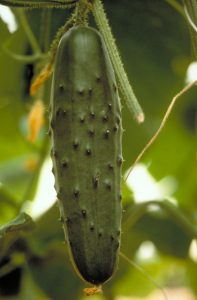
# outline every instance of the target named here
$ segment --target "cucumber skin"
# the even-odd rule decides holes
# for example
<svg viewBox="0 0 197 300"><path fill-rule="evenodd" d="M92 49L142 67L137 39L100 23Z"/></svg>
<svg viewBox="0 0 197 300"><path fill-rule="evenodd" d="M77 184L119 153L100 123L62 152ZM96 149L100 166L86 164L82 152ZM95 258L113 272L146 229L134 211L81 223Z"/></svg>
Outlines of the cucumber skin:
<svg viewBox="0 0 197 300"><path fill-rule="evenodd" d="M70 251L72 261L76 270L82 279L90 283L98 285L103 283L111 277L118 263L118 254L120 245L121 219L122 212L120 184L121 178L122 151L121 146L122 132L120 104L115 77L111 63L101 35L94 28L79 26L71 29L63 35L58 48L52 84L51 105L51 116L50 120L51 128L53 169L55 177L55 182L61 219Z"/></svg>

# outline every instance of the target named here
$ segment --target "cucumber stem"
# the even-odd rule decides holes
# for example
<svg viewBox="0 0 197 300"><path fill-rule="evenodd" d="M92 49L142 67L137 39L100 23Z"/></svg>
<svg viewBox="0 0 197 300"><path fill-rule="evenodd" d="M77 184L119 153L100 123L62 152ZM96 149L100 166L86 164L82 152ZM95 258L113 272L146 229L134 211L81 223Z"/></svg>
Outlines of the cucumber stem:
<svg viewBox="0 0 197 300"><path fill-rule="evenodd" d="M77 4L75 14L76 21L75 19L75 25L80 25L87 26L88 24L88 14L90 10L90 6L88 0L80 0Z"/></svg>

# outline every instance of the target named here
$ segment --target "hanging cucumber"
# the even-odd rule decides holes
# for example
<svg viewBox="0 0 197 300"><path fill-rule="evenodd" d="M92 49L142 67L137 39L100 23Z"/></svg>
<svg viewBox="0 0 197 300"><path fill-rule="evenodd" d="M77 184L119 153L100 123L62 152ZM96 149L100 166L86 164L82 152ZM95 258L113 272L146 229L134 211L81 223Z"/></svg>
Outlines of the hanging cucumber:
<svg viewBox="0 0 197 300"><path fill-rule="evenodd" d="M52 155L56 188L61 217L72 260L75 268L84 280L96 285L102 284L111 277L117 265L121 228L121 193L120 189L122 157L121 142L122 130L120 105L116 82L112 66L101 35L94 29L84 26L76 26L63 35L58 47L52 85L51 108L51 119Z"/></svg>

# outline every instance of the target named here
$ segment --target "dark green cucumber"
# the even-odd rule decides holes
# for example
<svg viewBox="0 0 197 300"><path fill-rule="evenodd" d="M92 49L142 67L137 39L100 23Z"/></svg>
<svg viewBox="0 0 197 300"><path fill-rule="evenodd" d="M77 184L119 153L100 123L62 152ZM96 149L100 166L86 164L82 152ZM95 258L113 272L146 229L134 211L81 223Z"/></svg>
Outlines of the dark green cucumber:
<svg viewBox="0 0 197 300"><path fill-rule="evenodd" d="M52 85L51 108L51 119L52 155L55 179L55 185L58 197L61 218L74 265L84 280L94 284L102 284L111 277L117 265L121 228L121 192L120 188L122 159L121 142L122 130L120 105L116 82L112 66L101 35L95 30L89 27L78 26L69 30L62 38L58 48Z"/></svg>

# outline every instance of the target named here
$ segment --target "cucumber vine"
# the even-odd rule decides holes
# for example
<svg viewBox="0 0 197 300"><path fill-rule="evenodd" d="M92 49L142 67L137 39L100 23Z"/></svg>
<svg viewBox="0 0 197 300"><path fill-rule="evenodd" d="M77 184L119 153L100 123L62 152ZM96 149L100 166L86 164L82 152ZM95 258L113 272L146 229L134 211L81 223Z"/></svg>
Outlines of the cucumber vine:
<svg viewBox="0 0 197 300"><path fill-rule="evenodd" d="M144 115L130 84L122 62L110 27L101 0L76 0L38 1L32 0L27 2L20 0L0 0L0 3L6 5L13 7L34 8L69 8L74 7L75 9L68 21L58 31L52 43L50 52L49 53L49 60L47 64L35 78L30 89L30 94L35 95L38 89L50 76L53 71L53 67L55 56L59 42L64 32L73 26L84 25L88 25L88 14L92 12L98 27L105 42L116 76L121 94L125 101L128 108L133 114L135 119L140 123L144 121ZM37 53L37 49L34 48L35 53L28 60L38 60L41 55ZM13 55L14 58L22 60L22 57ZM23 58L27 61L29 58ZM8 55L9 51L7 51Z"/></svg>

